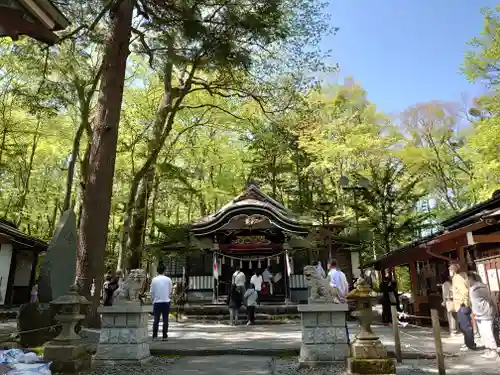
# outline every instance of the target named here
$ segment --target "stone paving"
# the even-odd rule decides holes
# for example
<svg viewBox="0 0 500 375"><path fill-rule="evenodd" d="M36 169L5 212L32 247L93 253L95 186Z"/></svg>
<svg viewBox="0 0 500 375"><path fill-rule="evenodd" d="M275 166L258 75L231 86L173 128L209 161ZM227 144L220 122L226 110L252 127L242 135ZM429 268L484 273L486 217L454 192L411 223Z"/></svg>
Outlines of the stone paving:
<svg viewBox="0 0 500 375"><path fill-rule="evenodd" d="M280 366L287 369L287 375L299 375L303 373L296 368L296 359L292 357L299 350L301 337L300 324L292 323L287 324L246 326L230 326L223 324L180 323L171 322L169 332L169 340L165 342L153 342L151 346L152 350L158 350L178 357L169 367L169 373L175 373L179 375L196 373L212 375L238 374L249 373L281 375L285 373L272 366L273 361L288 364ZM451 338L443 335L443 346L446 353L450 355L446 360L447 375L499 374L500 360L486 360L480 357L481 352L459 352L464 339L460 336ZM407 327L401 329L401 340L404 354L434 354L434 345L432 331L428 328ZM438 373L435 360L415 359L404 359L403 365L398 366L398 374L405 375L432 374ZM395 350L391 327L375 326L374 330L389 350ZM95 347L100 331L92 330L84 330L87 344ZM15 332L15 321L1 322L0 333ZM355 323L350 323L349 328L351 339L355 338L358 328ZM284 354L272 354L276 351L288 351L287 358L274 359L270 357L280 357ZM265 358L254 355L222 355L226 354L243 354L248 351L254 354L265 353ZM314 375L321 374L324 372L314 371ZM330 374L338 372L329 370Z"/></svg>
<svg viewBox="0 0 500 375"><path fill-rule="evenodd" d="M223 356L202 356L186 357L178 358L170 367L171 374L182 375L188 374L195 375L199 374L212 375L242 375L246 374L251 375L266 375L272 373L271 363L273 358L269 357L233 355L227 355Z"/></svg>

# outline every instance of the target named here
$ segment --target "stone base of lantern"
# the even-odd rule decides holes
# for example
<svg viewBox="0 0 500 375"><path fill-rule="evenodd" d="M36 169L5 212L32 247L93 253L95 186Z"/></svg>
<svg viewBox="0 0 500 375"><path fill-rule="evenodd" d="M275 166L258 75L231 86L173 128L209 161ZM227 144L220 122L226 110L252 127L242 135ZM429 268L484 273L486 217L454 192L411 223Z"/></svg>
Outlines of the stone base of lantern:
<svg viewBox="0 0 500 375"><path fill-rule="evenodd" d="M348 341L349 343L346 320L346 314L348 310L348 304L318 303L317 304L299 305L297 310L301 313L302 333L302 339L299 360L299 367L313 367L325 365L329 365L333 363L344 362L348 356L349 352Z"/></svg>
<svg viewBox="0 0 500 375"><path fill-rule="evenodd" d="M394 360L390 358L374 359L370 359L348 358L347 365L348 370L348 374L357 375L370 375L374 374L381 375L396 375L396 366Z"/></svg>
<svg viewBox="0 0 500 375"><path fill-rule="evenodd" d="M146 362L152 358L150 352L148 340L148 317L151 310L151 306L141 306L135 303L125 303L102 307L97 311L102 314L101 333L96 353L93 360L93 364L103 365L126 364L141 364Z"/></svg>
<svg viewBox="0 0 500 375"><path fill-rule="evenodd" d="M78 339L73 341L57 341L49 342L44 348L44 360L52 362L51 367L51 373L78 373L83 372L89 369L91 365L91 356Z"/></svg>
<svg viewBox="0 0 500 375"><path fill-rule="evenodd" d="M353 342L351 346L351 356L347 361L348 374L359 375L368 375L372 374L383 375L396 374L396 364L394 359L388 357L386 350L378 338L372 339L358 339Z"/></svg>

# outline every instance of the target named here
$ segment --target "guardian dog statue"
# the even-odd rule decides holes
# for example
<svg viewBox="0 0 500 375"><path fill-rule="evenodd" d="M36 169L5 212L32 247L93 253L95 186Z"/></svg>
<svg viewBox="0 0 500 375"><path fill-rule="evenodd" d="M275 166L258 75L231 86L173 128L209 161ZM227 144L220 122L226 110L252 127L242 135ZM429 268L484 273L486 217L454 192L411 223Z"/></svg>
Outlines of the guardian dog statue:
<svg viewBox="0 0 500 375"><path fill-rule="evenodd" d="M303 272L305 278L308 286L310 287L310 292L309 303L341 303L341 298L340 300L338 289L331 286L328 279L324 278L319 275L315 266L309 265L304 267Z"/></svg>

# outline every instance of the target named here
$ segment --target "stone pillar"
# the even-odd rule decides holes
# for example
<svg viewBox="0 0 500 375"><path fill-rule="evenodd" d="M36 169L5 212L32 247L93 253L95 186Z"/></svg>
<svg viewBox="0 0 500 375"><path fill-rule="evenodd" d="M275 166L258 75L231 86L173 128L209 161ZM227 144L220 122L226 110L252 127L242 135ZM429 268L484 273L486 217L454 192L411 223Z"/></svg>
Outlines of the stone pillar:
<svg viewBox="0 0 500 375"><path fill-rule="evenodd" d="M348 356L348 336L346 320L346 314L348 310L348 304L322 303L315 304L298 305L298 310L301 314L302 336L302 340L299 359L299 366L304 367L313 367L319 365L328 365L337 362L344 362Z"/></svg>
<svg viewBox="0 0 500 375"><path fill-rule="evenodd" d="M94 364L106 365L123 364L140 364L146 362L151 358L148 340L148 317L151 310L151 306L142 306L136 302L130 302L128 303L118 303L112 306L103 306L98 310L102 317L100 336L96 354L93 361Z"/></svg>
<svg viewBox="0 0 500 375"><path fill-rule="evenodd" d="M80 341L81 337L75 332L75 327L86 316L80 313L81 305L90 303L85 298L77 293L77 286L73 285L65 296L64 294L50 303L60 310L55 318L62 326L60 334L47 344L44 349L44 360L52 362L51 369L52 373L77 373L82 372L90 368L91 356L87 352L85 347Z"/></svg>

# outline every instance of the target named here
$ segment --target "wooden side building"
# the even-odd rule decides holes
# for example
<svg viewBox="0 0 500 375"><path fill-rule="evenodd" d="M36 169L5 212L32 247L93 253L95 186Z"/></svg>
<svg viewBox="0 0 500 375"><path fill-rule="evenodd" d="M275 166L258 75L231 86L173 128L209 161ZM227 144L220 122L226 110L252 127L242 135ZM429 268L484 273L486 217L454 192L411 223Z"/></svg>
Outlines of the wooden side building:
<svg viewBox="0 0 500 375"><path fill-rule="evenodd" d="M413 309L418 315L429 315L430 308L435 308L441 311L444 318L444 311L441 305L442 299L441 287L442 275L446 272L450 262L458 262L464 271L473 270L478 272L490 289L500 307L500 190L494 194L492 198L445 220L441 224L442 229L437 233L415 241L391 252L382 257L371 265L383 272L393 270L398 266L407 266L411 277Z"/></svg>

